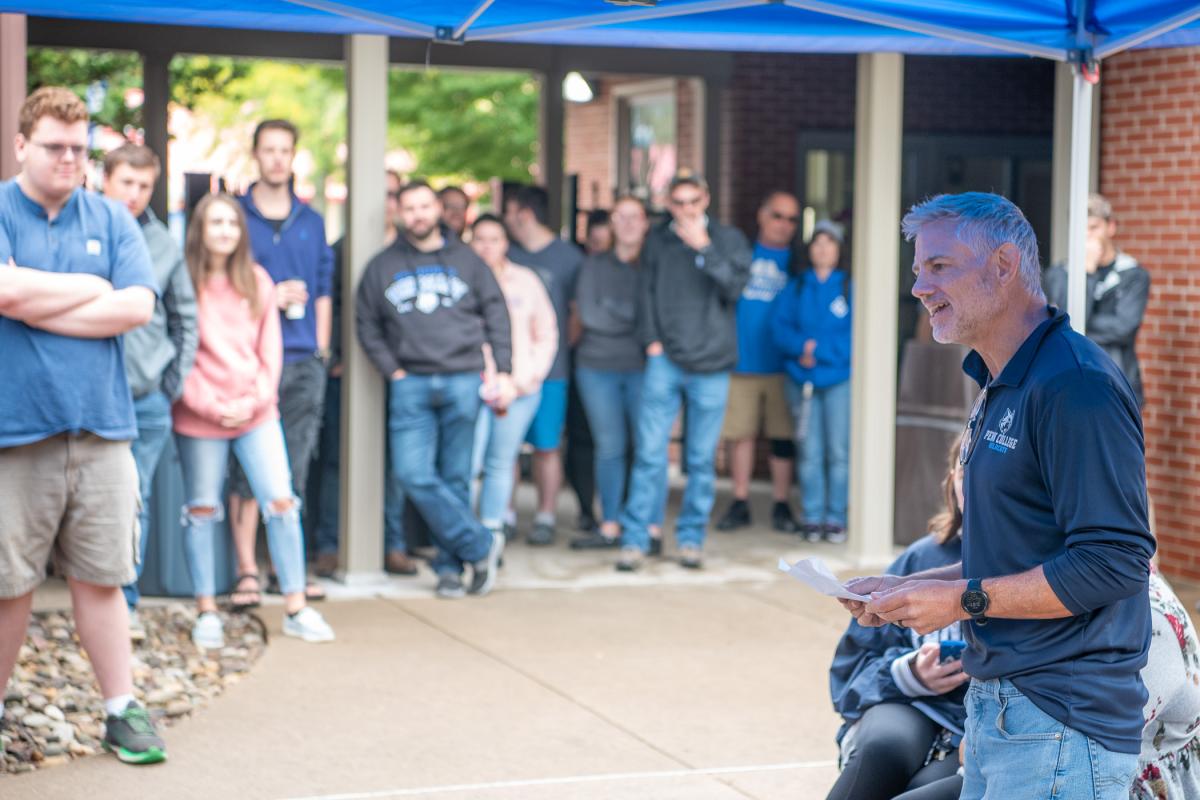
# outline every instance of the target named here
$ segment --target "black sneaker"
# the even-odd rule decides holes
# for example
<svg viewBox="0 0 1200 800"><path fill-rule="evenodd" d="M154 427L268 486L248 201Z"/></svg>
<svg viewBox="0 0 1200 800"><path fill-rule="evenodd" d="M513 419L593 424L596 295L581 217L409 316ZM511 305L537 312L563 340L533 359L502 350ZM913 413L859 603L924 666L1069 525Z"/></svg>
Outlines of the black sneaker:
<svg viewBox="0 0 1200 800"><path fill-rule="evenodd" d="M514 523L504 522L502 530L505 540L510 542L515 540L517 536L517 528Z"/></svg>
<svg viewBox="0 0 1200 800"><path fill-rule="evenodd" d="M608 537L597 531L577 536L570 542L570 548L574 550L599 549L612 549L620 546L620 536Z"/></svg>
<svg viewBox="0 0 1200 800"><path fill-rule="evenodd" d="M800 526L799 533L801 537L810 543L816 543L822 541L823 533L823 526L819 524L805 523Z"/></svg>
<svg viewBox="0 0 1200 800"><path fill-rule="evenodd" d="M829 543L840 544L847 542L847 534L844 526L828 523L822 526L823 539Z"/></svg>
<svg viewBox="0 0 1200 800"><path fill-rule="evenodd" d="M775 531L788 534L795 533L799 530L799 526L794 517L788 503L784 501L779 501L774 504L772 512L772 526Z"/></svg>
<svg viewBox="0 0 1200 800"><path fill-rule="evenodd" d="M661 557L663 550L662 537L651 537L647 554L652 557Z"/></svg>
<svg viewBox="0 0 1200 800"><path fill-rule="evenodd" d="M505 544L505 539L502 532L494 531L490 533L492 540L488 554L484 559L473 564L473 573L471 583L468 590L470 594L483 596L489 593L494 586Z"/></svg>
<svg viewBox="0 0 1200 800"><path fill-rule="evenodd" d="M464 597L466 593L460 576L452 573L444 573L439 575L435 591L435 595L440 598L447 599L456 599Z"/></svg>
<svg viewBox="0 0 1200 800"><path fill-rule="evenodd" d="M599 524L593 515L589 514L581 514L577 523L577 530L583 533L593 533L599 531Z"/></svg>
<svg viewBox="0 0 1200 800"><path fill-rule="evenodd" d="M726 532L749 526L752 522L749 507L745 500L735 499L729 508L716 525L716 529Z"/></svg>
<svg viewBox="0 0 1200 800"><path fill-rule="evenodd" d="M130 764L142 765L159 763L165 761L167 757L165 743L158 734L147 712L135 701L131 701L120 715L107 715L105 735L102 745L104 749L114 753L120 761Z"/></svg>
<svg viewBox="0 0 1200 800"><path fill-rule="evenodd" d="M548 546L554 543L556 535L556 530L552 523L536 523L527 537L527 544L534 546Z"/></svg>

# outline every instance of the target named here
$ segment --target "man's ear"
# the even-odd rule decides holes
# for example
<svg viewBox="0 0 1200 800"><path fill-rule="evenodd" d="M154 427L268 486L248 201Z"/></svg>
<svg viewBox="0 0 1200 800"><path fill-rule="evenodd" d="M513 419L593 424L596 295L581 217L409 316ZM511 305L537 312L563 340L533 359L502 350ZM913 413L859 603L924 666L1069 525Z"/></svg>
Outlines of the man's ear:
<svg viewBox="0 0 1200 800"><path fill-rule="evenodd" d="M993 252L993 268L998 281L1002 287L1011 285L1012 281L1020 279L1021 255L1020 251L1015 244L1008 242L1003 244Z"/></svg>

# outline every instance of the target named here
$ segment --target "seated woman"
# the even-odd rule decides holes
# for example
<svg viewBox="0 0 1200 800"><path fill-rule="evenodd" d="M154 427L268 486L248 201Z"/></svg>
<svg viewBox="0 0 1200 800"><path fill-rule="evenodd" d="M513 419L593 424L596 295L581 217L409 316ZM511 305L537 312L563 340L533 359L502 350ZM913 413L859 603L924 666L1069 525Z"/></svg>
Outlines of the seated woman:
<svg viewBox="0 0 1200 800"><path fill-rule="evenodd" d="M829 800L889 800L902 792L953 776L959 766L956 751L962 737L965 718L964 698L968 679L957 655L942 661L943 642L961 641L959 623L924 636L894 625L866 629L852 620L836 651L830 675L833 703L845 722L838 734L842 772L828 795ZM930 534L910 546L889 568L888 573L903 575L956 563L961 560L962 474L958 461L958 441L950 452L949 469L943 483L945 508L930 521Z"/></svg>

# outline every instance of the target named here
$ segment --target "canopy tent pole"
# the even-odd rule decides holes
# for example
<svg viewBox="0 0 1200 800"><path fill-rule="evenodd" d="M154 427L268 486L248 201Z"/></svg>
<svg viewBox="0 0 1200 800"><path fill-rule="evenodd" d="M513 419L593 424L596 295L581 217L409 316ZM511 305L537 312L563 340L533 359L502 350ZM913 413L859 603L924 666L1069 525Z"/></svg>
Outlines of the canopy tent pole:
<svg viewBox="0 0 1200 800"><path fill-rule="evenodd" d="M388 37L375 35L350 35L345 38L346 79L348 100L348 165L347 234L343 251L342 288L342 380L339 529L340 541L338 578L347 584L364 585L383 581L384 438L386 434L384 381L368 359L357 338L354 321L355 290L370 258L382 248L385 225L385 166L387 114Z"/></svg>
<svg viewBox="0 0 1200 800"><path fill-rule="evenodd" d="M374 12L329 0L282 0L285 2L342 17L378 26L396 34L414 35L431 39L435 38L437 30L434 26Z"/></svg>
<svg viewBox="0 0 1200 800"><path fill-rule="evenodd" d="M550 19L533 22L477 28L471 36L467 37L469 41L492 40L524 35L594 27L608 25L732 10L770 4L774 0L697 0L693 2L675 3L671 5L639 8L557 19Z"/></svg>
<svg viewBox="0 0 1200 800"><path fill-rule="evenodd" d="M157 216L165 222L168 214L169 111L170 89L169 67L173 54L167 51L153 50L141 53L142 61L144 101L142 105L145 142L159 156L161 167L152 195L151 206Z"/></svg>
<svg viewBox="0 0 1200 800"><path fill-rule="evenodd" d="M1093 86L1081 65L1073 68L1068 230L1068 312L1073 328L1082 333L1086 324L1086 273L1084 261L1087 233L1087 207L1091 160Z"/></svg>
<svg viewBox="0 0 1200 800"><path fill-rule="evenodd" d="M452 31L452 38L456 40L461 40L469 29L496 0L482 0L472 13Z"/></svg>
<svg viewBox="0 0 1200 800"><path fill-rule="evenodd" d="M858 55L854 172L854 208L852 248L853 312L851 384L849 535L851 553L860 567L885 565L893 559L895 480L895 434L897 379L901 167L902 163L904 56L891 52Z"/></svg>
<svg viewBox="0 0 1200 800"><path fill-rule="evenodd" d="M1110 40L1096 47L1095 56L1097 60L1103 59L1132 48L1158 36L1170 32L1190 23L1200 19L1200 2L1190 8L1141 31L1124 37Z"/></svg>

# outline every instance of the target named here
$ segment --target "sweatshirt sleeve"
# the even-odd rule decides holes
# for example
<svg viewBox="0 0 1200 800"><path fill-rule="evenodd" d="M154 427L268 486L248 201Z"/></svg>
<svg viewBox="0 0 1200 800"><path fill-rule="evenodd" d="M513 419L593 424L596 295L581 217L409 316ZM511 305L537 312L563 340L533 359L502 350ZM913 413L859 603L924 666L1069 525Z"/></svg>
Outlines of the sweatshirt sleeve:
<svg viewBox="0 0 1200 800"><path fill-rule="evenodd" d="M1047 395L1043 405L1040 441L1036 444L1044 480L1053 501L1056 520L1066 539L1066 550L1043 565L1046 580L1064 606L1076 616L1147 591L1149 562L1156 545L1148 528L1143 438L1135 402L1117 389L1111 377L1098 371L1084 370L1069 375Z"/></svg>
<svg viewBox="0 0 1200 800"><path fill-rule="evenodd" d="M260 365L255 382L255 409L256 413L277 400L278 389L282 370L283 352L282 336L279 315L276 311L276 297L274 283L263 269L259 274L259 292L260 306L262 310L258 332L257 353Z"/></svg>
<svg viewBox="0 0 1200 800"><path fill-rule="evenodd" d="M850 363L851 353L853 306L852 287L848 280L843 295L846 302L846 313L842 318L836 318L829 334L816 337L817 343L812 355L818 364L829 366L842 366Z"/></svg>
<svg viewBox="0 0 1200 800"><path fill-rule="evenodd" d="M654 234L650 234L643 247L638 274L637 288L638 298L638 320L637 327L639 339L644 349L653 343L661 341L661 336L657 325L655 287L658 264L658 249Z"/></svg>
<svg viewBox="0 0 1200 800"><path fill-rule="evenodd" d="M710 246L703 250L703 271L716 283L720 295L726 304L734 304L739 300L749 278L753 252L745 236L735 229L729 229L722 234L712 238Z"/></svg>
<svg viewBox="0 0 1200 800"><path fill-rule="evenodd" d="M534 308L529 321L532 328L530 337L531 351L529 356L530 374L539 384L544 381L552 367L558 351L559 335L557 320L553 305L543 283L536 275L531 274L528 291Z"/></svg>
<svg viewBox="0 0 1200 800"><path fill-rule="evenodd" d="M1143 319L1150 290L1150 275L1145 269L1133 269L1121 278L1121 283L1113 290L1116 294L1114 306L1111 311L1100 312L1094 305L1086 321L1087 336L1099 345L1132 344Z"/></svg>
<svg viewBox="0 0 1200 800"><path fill-rule="evenodd" d="M485 341L490 344L497 372L507 374L512 374L512 343L510 315L501 289L491 270L471 252L470 257L476 262L473 271L473 290L476 294L483 323Z"/></svg>
<svg viewBox="0 0 1200 800"><path fill-rule="evenodd" d="M379 254L369 263L360 281L356 293L355 312L355 327L358 338L367 356L387 381L402 366L395 357L386 337L385 317L387 300L376 276L382 268L378 261L385 256Z"/></svg>
<svg viewBox="0 0 1200 800"><path fill-rule="evenodd" d="M173 401L182 394L184 380L191 370L194 363L198 346L198 311L194 287L181 252L176 249L176 260L163 296L168 336L175 348L175 357L164 371L161 382L162 390Z"/></svg>
<svg viewBox="0 0 1200 800"><path fill-rule="evenodd" d="M222 418L228 409L227 405L222 399L218 397L212 385L200 375L198 371L193 371L184 381L181 396L178 401L184 407L207 421L219 424Z"/></svg>
<svg viewBox="0 0 1200 800"><path fill-rule="evenodd" d="M315 233L319 236L320 245L320 253L317 268L317 283L315 297L320 298L332 296L334 269L334 254L332 249L325 240L323 220L318 216L318 220L322 222Z"/></svg>
<svg viewBox="0 0 1200 800"><path fill-rule="evenodd" d="M803 354L805 340L799 318L799 278L792 278L773 304L770 321L772 338L777 349L791 361Z"/></svg>
<svg viewBox="0 0 1200 800"><path fill-rule="evenodd" d="M859 719L870 707L883 703L909 703L911 698L897 684L892 675L892 662L912 652L912 643L906 632L892 625L870 628L864 627L852 620L837 646L829 673L831 696L836 711L847 720Z"/></svg>

